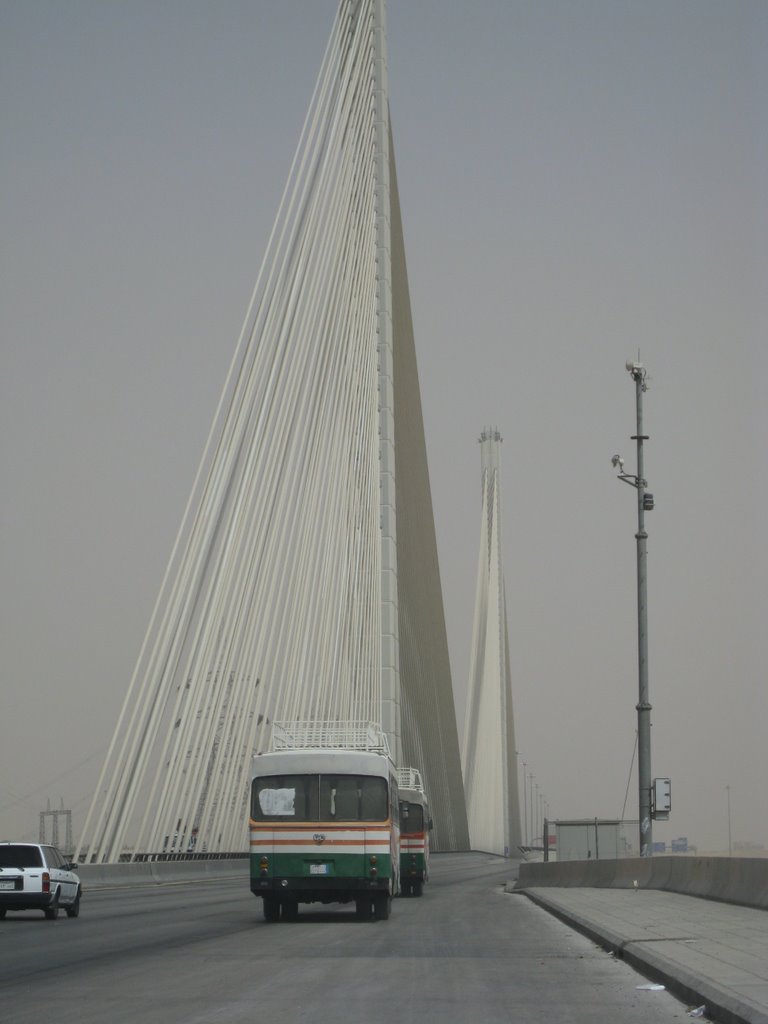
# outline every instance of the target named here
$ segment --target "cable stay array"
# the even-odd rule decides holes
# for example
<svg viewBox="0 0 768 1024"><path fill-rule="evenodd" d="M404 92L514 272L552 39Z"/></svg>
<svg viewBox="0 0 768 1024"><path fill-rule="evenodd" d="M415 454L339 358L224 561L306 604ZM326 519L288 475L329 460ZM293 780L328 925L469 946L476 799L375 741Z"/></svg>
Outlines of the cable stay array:
<svg viewBox="0 0 768 1024"><path fill-rule="evenodd" d="M382 0L341 0L275 221L187 505L76 852L83 861L106 863L148 855L217 854L245 849L250 756L270 748L274 721L370 723L388 735L394 758L401 753L397 636L398 617L396 564L383 564L395 549L394 504L394 455L398 413L392 394L392 294L389 179L394 170L388 110ZM404 681L404 704L439 710L437 760L422 769L447 810L456 801L457 826L446 817L448 843L465 843L466 828L449 672L440 671L441 699L413 696L420 683ZM417 735L422 723L409 710L402 713L404 754L430 759L430 738ZM407 279L394 303L396 319L407 306ZM445 778L452 779L453 796L445 790Z"/></svg>

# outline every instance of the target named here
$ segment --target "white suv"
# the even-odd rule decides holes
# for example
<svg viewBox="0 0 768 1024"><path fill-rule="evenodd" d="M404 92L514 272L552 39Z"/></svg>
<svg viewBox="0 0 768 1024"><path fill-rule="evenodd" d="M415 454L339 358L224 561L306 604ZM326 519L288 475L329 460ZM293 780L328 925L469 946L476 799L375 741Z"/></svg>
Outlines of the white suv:
<svg viewBox="0 0 768 1024"><path fill-rule="evenodd" d="M68 917L78 917L80 908L81 888L79 877L75 872L76 865L66 860L59 850L52 846L41 844L0 842L0 919L4 918L8 910L41 909L48 920L56 919L60 906L65 909Z"/></svg>

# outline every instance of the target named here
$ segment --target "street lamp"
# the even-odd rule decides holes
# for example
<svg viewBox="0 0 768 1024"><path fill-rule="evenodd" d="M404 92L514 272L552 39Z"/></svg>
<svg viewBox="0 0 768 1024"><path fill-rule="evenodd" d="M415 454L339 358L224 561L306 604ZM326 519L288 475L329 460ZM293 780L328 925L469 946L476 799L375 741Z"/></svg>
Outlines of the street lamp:
<svg viewBox="0 0 768 1024"><path fill-rule="evenodd" d="M639 675L637 713L638 719L638 767L640 856L652 856L651 762L650 705L648 685L647 594L647 554L646 547L647 535L644 522L645 512L654 509L653 495L646 490L647 482L644 477L643 442L649 438L643 432L643 417L642 398L647 388L645 367L640 362L627 362L626 368L635 383L636 395L636 435L631 436L637 446L637 475L624 473L624 459L618 454L612 457L612 465L619 470L618 478L634 487L637 492L638 527L636 532L637 556L638 657L638 671Z"/></svg>

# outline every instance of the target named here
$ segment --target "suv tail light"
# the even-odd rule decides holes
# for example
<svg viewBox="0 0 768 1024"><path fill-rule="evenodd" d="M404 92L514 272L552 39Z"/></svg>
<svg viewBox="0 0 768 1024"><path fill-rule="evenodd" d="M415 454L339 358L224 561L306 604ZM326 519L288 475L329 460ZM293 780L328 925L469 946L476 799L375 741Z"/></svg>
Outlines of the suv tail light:
<svg viewBox="0 0 768 1024"><path fill-rule="evenodd" d="M50 893L50 876L47 871L42 873L42 893Z"/></svg>

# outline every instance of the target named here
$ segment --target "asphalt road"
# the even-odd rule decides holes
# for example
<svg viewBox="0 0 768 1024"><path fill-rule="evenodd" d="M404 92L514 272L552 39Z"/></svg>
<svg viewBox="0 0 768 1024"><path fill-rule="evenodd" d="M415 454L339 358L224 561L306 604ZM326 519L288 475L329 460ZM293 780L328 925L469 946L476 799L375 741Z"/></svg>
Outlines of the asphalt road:
<svg viewBox="0 0 768 1024"><path fill-rule="evenodd" d="M94 1024L242 1024L310 1021L314 1024L545 1024L652 1024L686 1019L686 1008L666 992L639 989L647 980L520 895L504 894L503 885L514 874L511 863L479 854L434 856L432 878L421 899L396 899L389 922L357 922L353 907L302 907L297 921L267 924L245 880L86 893L79 918L46 921L41 913L10 914L0 924L0 1021L6 1024L49 1021Z"/></svg>

